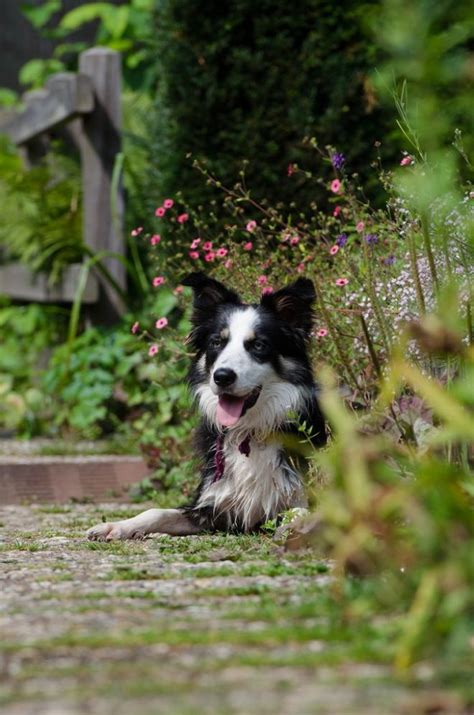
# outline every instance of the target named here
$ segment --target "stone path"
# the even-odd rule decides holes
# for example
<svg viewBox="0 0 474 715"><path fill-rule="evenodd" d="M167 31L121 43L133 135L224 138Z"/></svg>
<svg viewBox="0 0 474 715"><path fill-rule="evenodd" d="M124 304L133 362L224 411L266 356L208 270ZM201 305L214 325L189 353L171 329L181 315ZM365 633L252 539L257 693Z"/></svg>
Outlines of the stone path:
<svg viewBox="0 0 474 715"><path fill-rule="evenodd" d="M387 662L372 659L360 650L364 632L356 633L336 614L329 569L311 553L284 554L267 536L155 537L141 542L105 544L86 542L83 532L104 515L110 518L134 515L140 508L111 505L0 507L0 709L3 715L124 715L129 713L184 715L195 714L258 715L362 715L452 713L469 712L456 694L433 687L428 668L415 688L395 682Z"/></svg>

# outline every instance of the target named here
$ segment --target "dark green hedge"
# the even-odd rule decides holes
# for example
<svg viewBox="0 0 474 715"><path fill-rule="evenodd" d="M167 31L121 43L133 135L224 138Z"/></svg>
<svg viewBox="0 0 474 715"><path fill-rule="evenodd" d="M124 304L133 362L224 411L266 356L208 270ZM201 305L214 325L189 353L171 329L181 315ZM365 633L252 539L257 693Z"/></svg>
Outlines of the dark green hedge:
<svg viewBox="0 0 474 715"><path fill-rule="evenodd" d="M289 181L285 172L290 161L314 169L316 156L301 142L305 135L315 136L321 146L332 144L347 155L349 168L367 173L374 142L382 137L393 123L377 104L368 77L376 63L375 49L361 30L365 12L377 3L342 2L337 4L328 0L234 0L230 3L219 0L158 0L155 14L157 95L152 135L153 184L163 195L182 190L192 204L206 199L208 190L185 156L190 152L197 157L207 157L211 168L224 182L235 183L243 159L249 159L248 182L258 199L265 196L273 200L297 198L300 205L314 198L314 185L308 195L299 185L299 180Z"/></svg>

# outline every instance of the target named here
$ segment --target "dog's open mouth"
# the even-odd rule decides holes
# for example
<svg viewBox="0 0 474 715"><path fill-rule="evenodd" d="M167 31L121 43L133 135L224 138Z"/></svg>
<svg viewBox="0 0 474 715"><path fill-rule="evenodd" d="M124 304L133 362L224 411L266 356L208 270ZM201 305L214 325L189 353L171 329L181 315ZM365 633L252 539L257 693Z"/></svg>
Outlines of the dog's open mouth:
<svg viewBox="0 0 474 715"><path fill-rule="evenodd" d="M240 397L224 393L219 395L216 414L217 420L221 426L226 427L234 426L245 413L249 409L254 406L258 399L262 388L259 386L246 395Z"/></svg>

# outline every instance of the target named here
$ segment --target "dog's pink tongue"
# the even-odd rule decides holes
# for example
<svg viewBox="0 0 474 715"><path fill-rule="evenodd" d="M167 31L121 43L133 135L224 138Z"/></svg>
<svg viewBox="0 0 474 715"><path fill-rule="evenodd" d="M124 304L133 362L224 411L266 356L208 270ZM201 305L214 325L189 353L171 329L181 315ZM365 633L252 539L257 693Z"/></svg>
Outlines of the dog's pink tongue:
<svg viewBox="0 0 474 715"><path fill-rule="evenodd" d="M216 417L219 422L223 427L231 427L237 423L242 413L245 399L228 395L220 395L218 401Z"/></svg>

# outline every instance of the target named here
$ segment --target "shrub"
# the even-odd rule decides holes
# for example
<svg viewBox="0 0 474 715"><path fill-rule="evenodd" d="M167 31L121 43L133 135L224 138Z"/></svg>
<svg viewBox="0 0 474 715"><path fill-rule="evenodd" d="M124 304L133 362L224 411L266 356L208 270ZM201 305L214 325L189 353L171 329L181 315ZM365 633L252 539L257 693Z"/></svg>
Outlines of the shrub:
<svg viewBox="0 0 474 715"><path fill-rule="evenodd" d="M29 437L42 431L41 415L47 410L48 398L41 389L41 374L47 362L50 349L64 340L66 330L67 310L54 306L41 306L33 304L28 306L13 306L6 302L0 306L0 329L2 336L0 347L0 429L14 430Z"/></svg>
<svg viewBox="0 0 474 715"><path fill-rule="evenodd" d="M72 341L56 348L42 377L42 388L50 398L54 408L48 429L65 436L93 439L113 436L135 453L140 447L157 468L166 465L168 469L186 453L191 421L189 398L184 381L188 363L182 349L182 343L189 324L178 306L175 296L165 287L140 316L125 316L121 325L113 329L89 328ZM143 332L139 323L151 322L149 313L156 317L166 318L176 332L176 337L161 346L159 355L152 360L147 358L140 337Z"/></svg>
<svg viewBox="0 0 474 715"><path fill-rule="evenodd" d="M353 625L377 611L396 623L393 647L394 663L399 673L404 674L420 659L430 658L459 682L468 675L470 613L474 604L471 585L474 577L472 559L474 536L472 505L474 485L469 455L474 438L472 383L474 376L474 354L472 348L445 342L452 325L439 320L435 328L428 319L420 324L419 346L434 358L456 359L458 366L457 376L445 387L430 380L405 357L408 335L401 340L387 368L379 403L371 409L372 430L367 430L367 419L349 414L341 404L333 374L324 373L322 404L335 432L329 451L314 457L329 479L330 488L319 492L317 516L311 529L306 528L305 543L312 540L318 550L328 547L339 577L334 584L334 594L352 613ZM394 438L374 416L391 411L396 420L405 418L409 394L417 395L418 407L423 403L425 424L423 440L413 449L400 442L400 433ZM346 596L345 581L348 573L367 580L365 593L355 598ZM400 405L396 416L393 409L394 397L404 395L405 405Z"/></svg>
<svg viewBox="0 0 474 715"><path fill-rule="evenodd" d="M298 178L290 182L286 181L287 166L295 162L313 170L317 163L302 140L306 136L316 136L320 143L346 147L349 166L367 178L368 156L375 140L388 132L388 115L379 105L369 75L376 61L376 47L362 34L361 19L369 3L347 2L340 6L321 0L301 0L295 4L266 0L257 4L244 0L230 4L209 2L204 6L178 0L161 0L155 13L157 94L150 164L156 189L165 195L174 195L182 189L185 201L192 209L212 196L193 171L187 153L208 161L208 169L224 183L233 184L239 175L243 159L248 159L247 179L256 200L268 199L274 204L281 200L294 201L304 210L321 193L308 190Z"/></svg>

